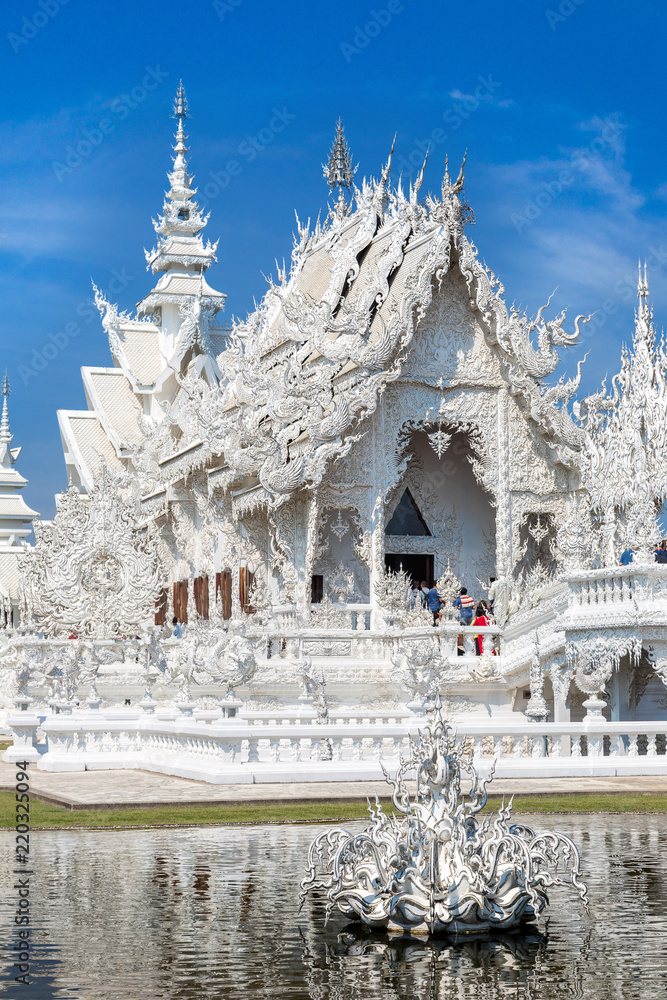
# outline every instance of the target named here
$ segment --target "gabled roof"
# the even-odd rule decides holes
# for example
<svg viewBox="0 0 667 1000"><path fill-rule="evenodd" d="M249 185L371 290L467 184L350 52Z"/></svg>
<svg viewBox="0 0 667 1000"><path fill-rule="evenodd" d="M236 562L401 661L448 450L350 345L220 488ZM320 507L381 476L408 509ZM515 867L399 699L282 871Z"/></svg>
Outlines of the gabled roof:
<svg viewBox="0 0 667 1000"><path fill-rule="evenodd" d="M87 489L91 488L100 467L104 462L113 471L122 471L124 467L117 454L98 417L94 412L84 411L58 410L58 417L66 462L75 467L81 484Z"/></svg>
<svg viewBox="0 0 667 1000"><path fill-rule="evenodd" d="M84 386L90 406L96 413L105 431L118 452L134 447L144 439L140 424L142 409L129 381L121 369L113 368L81 368Z"/></svg>
<svg viewBox="0 0 667 1000"><path fill-rule="evenodd" d="M14 601L19 600L20 596L21 577L20 560L20 556L23 550L18 548L14 551L0 550L0 594Z"/></svg>

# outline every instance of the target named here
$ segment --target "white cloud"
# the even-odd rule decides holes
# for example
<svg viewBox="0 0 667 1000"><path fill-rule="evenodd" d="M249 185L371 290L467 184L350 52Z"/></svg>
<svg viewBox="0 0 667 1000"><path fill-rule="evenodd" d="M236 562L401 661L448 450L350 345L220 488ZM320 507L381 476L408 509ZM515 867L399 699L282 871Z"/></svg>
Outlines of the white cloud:
<svg viewBox="0 0 667 1000"><path fill-rule="evenodd" d="M455 100L461 101L468 104L478 104L482 102L489 105L501 108L508 108L514 104L514 100L510 98L502 98L497 97L494 90L484 86L479 86L474 93L466 93L457 88L453 90L449 91L449 97ZM498 82L497 86L501 86Z"/></svg>

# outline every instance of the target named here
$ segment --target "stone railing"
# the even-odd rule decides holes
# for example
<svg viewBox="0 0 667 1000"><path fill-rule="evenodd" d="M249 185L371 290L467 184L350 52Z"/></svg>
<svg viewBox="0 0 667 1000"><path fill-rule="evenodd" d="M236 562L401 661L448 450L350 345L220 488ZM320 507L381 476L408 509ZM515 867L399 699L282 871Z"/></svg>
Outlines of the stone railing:
<svg viewBox="0 0 667 1000"><path fill-rule="evenodd" d="M40 769L58 771L119 768L139 768L220 783L349 780L382 779L382 765L392 772L407 751L409 739L417 740L426 720L397 710L376 713L337 712L326 726L312 718L264 717L264 713L251 713L249 719L222 719L207 711L200 720L186 715L157 716L144 711L119 713L77 712L49 716L41 723L25 701L10 718L16 744L4 754L4 760L34 760ZM517 714L517 719L493 724L482 720L457 726L457 737L482 773L495 761L497 777L548 777L586 775L667 774L667 722L613 723L595 719L577 723L536 724ZM46 746L39 746L36 741L39 729L46 737Z"/></svg>
<svg viewBox="0 0 667 1000"><path fill-rule="evenodd" d="M564 574L561 579L567 583L569 588L569 604L572 609L585 607L634 602L650 602L656 599L667 600L667 566L655 563L643 564L632 563L626 566L610 567L591 570L582 570Z"/></svg>
<svg viewBox="0 0 667 1000"><path fill-rule="evenodd" d="M567 574L564 578L568 584L570 593L569 603L571 608L585 607L608 604L631 602L633 598L633 587L635 580L635 575L632 565L626 567L608 568L586 571L579 574Z"/></svg>
<svg viewBox="0 0 667 1000"><path fill-rule="evenodd" d="M414 714L408 709L387 708L383 710L349 709L329 708L328 712L329 716L329 725L360 725L377 724L388 725L414 718ZM258 711L243 710L240 717L250 725L278 725L283 726L300 725L316 725L318 717L316 711L310 704L307 708L291 711L287 710L273 711L268 710Z"/></svg>
<svg viewBox="0 0 667 1000"><path fill-rule="evenodd" d="M278 634L271 632L265 635L268 658L282 655L295 656L352 656L365 659L387 658L398 649L400 642L406 639L431 642L441 655L447 659L458 657L457 642L459 634L463 636L464 656L475 657L474 637L480 635L487 638L499 653L502 629L495 625L484 627L463 626L452 622L444 622L435 627L430 625L387 628L379 630L367 628L361 629L316 627L310 628L286 629Z"/></svg>

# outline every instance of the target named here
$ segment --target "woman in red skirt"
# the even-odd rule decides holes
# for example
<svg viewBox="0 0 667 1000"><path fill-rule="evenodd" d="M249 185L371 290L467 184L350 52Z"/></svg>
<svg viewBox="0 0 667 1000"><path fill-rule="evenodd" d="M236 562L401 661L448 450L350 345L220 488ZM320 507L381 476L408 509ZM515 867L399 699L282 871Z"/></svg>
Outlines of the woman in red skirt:
<svg viewBox="0 0 667 1000"><path fill-rule="evenodd" d="M472 623L473 627L489 627L492 623L492 619L488 616L486 606L481 601L476 608L476 617ZM481 635L474 636L477 656L484 655L483 643L484 637Z"/></svg>

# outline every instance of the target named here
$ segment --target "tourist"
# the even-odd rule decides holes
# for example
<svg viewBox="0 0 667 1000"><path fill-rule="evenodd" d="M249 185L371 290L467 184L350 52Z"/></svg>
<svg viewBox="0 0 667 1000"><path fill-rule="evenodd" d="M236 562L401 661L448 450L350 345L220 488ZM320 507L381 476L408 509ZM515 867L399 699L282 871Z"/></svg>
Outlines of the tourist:
<svg viewBox="0 0 667 1000"><path fill-rule="evenodd" d="M469 596L466 587L462 587L457 598L453 602L453 606L459 609L460 616L459 619L461 625L468 626L471 624L475 607L475 603L473 598Z"/></svg>
<svg viewBox="0 0 667 1000"><path fill-rule="evenodd" d="M663 539L660 544L660 546L656 547L655 556L655 561L659 563L667 563L667 539Z"/></svg>
<svg viewBox="0 0 667 1000"><path fill-rule="evenodd" d="M179 639L182 638L182 627L178 620L175 615L172 621L172 636Z"/></svg>
<svg viewBox="0 0 667 1000"><path fill-rule="evenodd" d="M429 591L429 588L425 580L422 580L421 584L422 606L425 607L427 606L427 599Z"/></svg>
<svg viewBox="0 0 667 1000"><path fill-rule="evenodd" d="M476 610L476 617L472 623L473 627L479 627L481 628L490 626L492 622L487 612L486 604L480 600ZM483 643L483 636L478 634L474 636L476 655L481 656L484 650Z"/></svg>
<svg viewBox="0 0 667 1000"><path fill-rule="evenodd" d="M633 554L635 550L630 547L622 552L620 559L620 565L625 566L633 562Z"/></svg>
<svg viewBox="0 0 667 1000"><path fill-rule="evenodd" d="M410 608L413 609L416 607L417 599L419 597L421 601L421 591L419 585L416 581L413 581L411 593L410 598Z"/></svg>
<svg viewBox="0 0 667 1000"><path fill-rule="evenodd" d="M438 623L438 617L440 611L441 599L436 586L434 584L433 587L427 591L427 605L433 616L433 624L435 627Z"/></svg>

